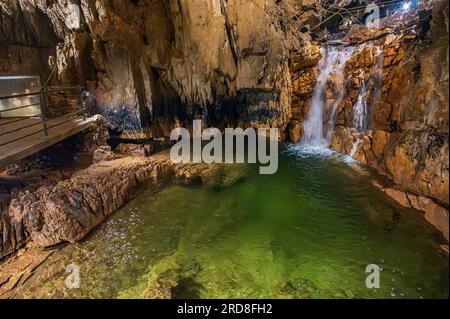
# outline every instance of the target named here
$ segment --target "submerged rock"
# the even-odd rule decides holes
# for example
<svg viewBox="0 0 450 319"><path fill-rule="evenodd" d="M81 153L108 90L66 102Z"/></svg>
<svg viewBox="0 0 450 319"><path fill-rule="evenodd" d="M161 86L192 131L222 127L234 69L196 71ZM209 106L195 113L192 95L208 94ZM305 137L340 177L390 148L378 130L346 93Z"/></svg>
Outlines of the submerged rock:
<svg viewBox="0 0 450 319"><path fill-rule="evenodd" d="M182 257L176 254L164 258L156 264L149 266L144 275L138 279L138 283L129 289L118 294L118 299L189 299L200 298L201 285L197 284L194 279L199 270L199 265L194 262L183 262Z"/></svg>
<svg viewBox="0 0 450 319"><path fill-rule="evenodd" d="M196 165L189 167L185 167L176 173L177 177L180 182L189 184L198 182L214 190L220 190L231 186L246 177L249 172L249 167L245 164L223 164L207 165L204 164L200 165Z"/></svg>

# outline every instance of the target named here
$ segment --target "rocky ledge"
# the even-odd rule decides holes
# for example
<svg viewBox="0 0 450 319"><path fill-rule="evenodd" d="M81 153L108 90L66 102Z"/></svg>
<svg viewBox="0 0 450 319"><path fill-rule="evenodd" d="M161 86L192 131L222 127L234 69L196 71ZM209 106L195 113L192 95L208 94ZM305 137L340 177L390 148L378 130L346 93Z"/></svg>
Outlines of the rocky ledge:
<svg viewBox="0 0 450 319"><path fill-rule="evenodd" d="M77 242L84 238L89 232L133 197L142 185L160 182L167 177L175 177L177 181L184 183L197 182L203 183L212 188L219 188L228 186L241 179L246 173L246 167L233 165L233 170L227 165L187 164L173 164L167 151L150 157L127 157L103 161L74 174L68 179L61 181L55 185L41 187L36 190L27 190L19 191L13 194L8 210L0 215L0 257L13 253L31 239L36 246L47 247L66 242Z"/></svg>

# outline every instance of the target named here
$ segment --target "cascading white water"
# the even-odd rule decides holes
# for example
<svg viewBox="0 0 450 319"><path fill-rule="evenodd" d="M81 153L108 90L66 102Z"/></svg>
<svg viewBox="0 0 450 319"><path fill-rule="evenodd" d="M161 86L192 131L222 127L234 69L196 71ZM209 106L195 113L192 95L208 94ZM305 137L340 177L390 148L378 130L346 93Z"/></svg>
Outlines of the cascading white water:
<svg viewBox="0 0 450 319"><path fill-rule="evenodd" d="M363 137L359 136L358 137L352 148L352 150L350 152L349 157L353 159L355 155L357 150L358 150L362 143L362 138Z"/></svg>
<svg viewBox="0 0 450 319"><path fill-rule="evenodd" d="M314 89L311 108L307 117L304 123L304 134L301 142L306 145L320 147L328 147L334 128L336 117L337 108L344 95L344 70L347 62L354 52L354 48L350 47L341 48L335 47L327 47L321 49L322 57L319 63L319 71L318 80ZM332 103L331 108L326 112L327 106L326 91L329 80L336 86L337 96Z"/></svg>
<svg viewBox="0 0 450 319"><path fill-rule="evenodd" d="M360 76L363 80L363 84L354 107L354 115L353 124L356 129L360 132L365 131L367 127L368 109L368 103L367 96L369 92L369 87L368 82L364 81L365 73L361 72Z"/></svg>
<svg viewBox="0 0 450 319"><path fill-rule="evenodd" d="M370 122L370 114L374 105L375 105L379 98L381 91L383 71L383 62L382 47L377 47L377 63L375 72L369 76L367 80L365 80L365 73L361 72L360 76L363 80L363 82L358 97L353 109L353 127L357 130L359 134L349 155L352 159L362 143L362 135L368 130Z"/></svg>
<svg viewBox="0 0 450 319"><path fill-rule="evenodd" d="M361 72L361 77L363 81L357 100L354 106L354 111L353 126L357 129L359 133L363 133L368 130L370 119L370 113L372 108L376 103L380 95L381 86L382 82L382 71L383 61L382 48L377 46L377 63L375 72L369 76L367 80L365 80L365 73Z"/></svg>
<svg viewBox="0 0 450 319"><path fill-rule="evenodd" d="M365 73L361 72L360 76L363 80L362 86L360 91L356 102L354 106L354 112L353 125L358 131L360 133L366 132L368 125L368 95L370 92L370 86L368 85L368 81L364 81ZM353 146L350 152L349 156L353 159L356 153L362 143L362 136L359 134L358 137Z"/></svg>

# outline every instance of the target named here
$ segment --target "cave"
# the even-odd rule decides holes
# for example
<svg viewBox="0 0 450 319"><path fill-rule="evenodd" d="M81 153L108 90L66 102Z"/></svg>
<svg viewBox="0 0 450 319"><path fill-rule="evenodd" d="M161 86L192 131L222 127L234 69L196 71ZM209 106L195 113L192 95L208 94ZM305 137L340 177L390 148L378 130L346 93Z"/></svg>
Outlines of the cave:
<svg viewBox="0 0 450 319"><path fill-rule="evenodd" d="M448 299L449 202L448 39L448 0L100 0L22 1L0 0L0 299L257 299ZM209 310L191 305L183 304L182 309Z"/></svg>

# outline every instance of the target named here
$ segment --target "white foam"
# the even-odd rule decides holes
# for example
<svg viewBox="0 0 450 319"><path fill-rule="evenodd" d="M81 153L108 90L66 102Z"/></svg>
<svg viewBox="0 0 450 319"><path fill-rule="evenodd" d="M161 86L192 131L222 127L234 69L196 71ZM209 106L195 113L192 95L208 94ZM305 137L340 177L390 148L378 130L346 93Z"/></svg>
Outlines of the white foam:
<svg viewBox="0 0 450 319"><path fill-rule="evenodd" d="M329 148L321 146L302 144L288 144L286 147L285 153L291 155L295 156L302 159L307 158L335 159L339 160L347 164L353 164L358 162L348 155L343 154Z"/></svg>
<svg viewBox="0 0 450 319"><path fill-rule="evenodd" d="M325 157L323 158L332 157L336 157L339 153L329 148L324 147L322 146L302 144L289 144L286 149L286 153L289 154L295 155L302 158L315 157Z"/></svg>

